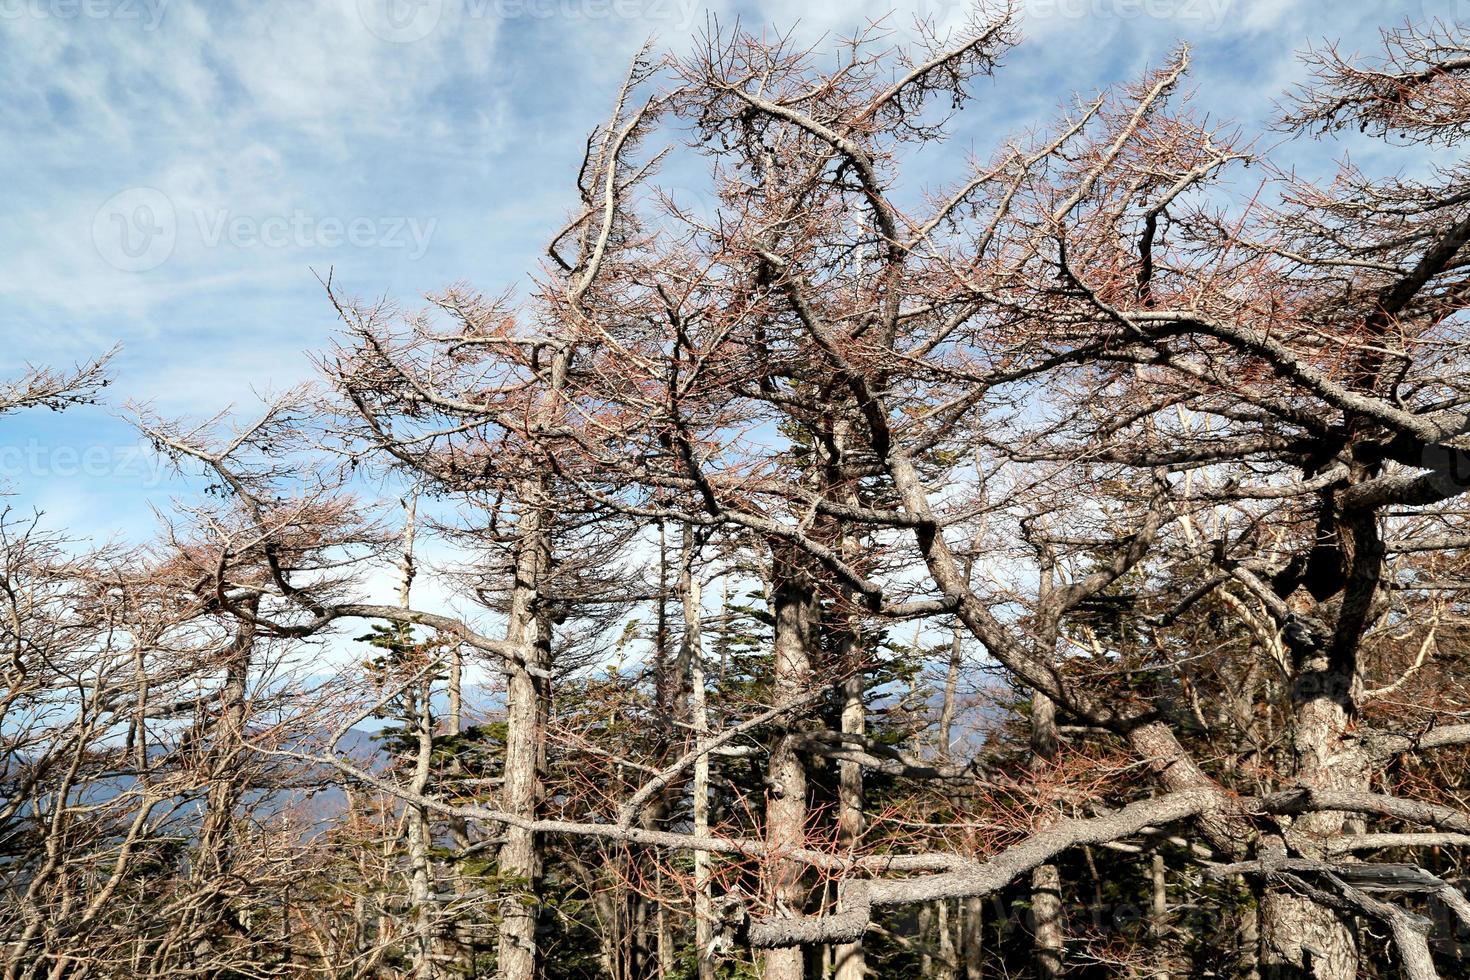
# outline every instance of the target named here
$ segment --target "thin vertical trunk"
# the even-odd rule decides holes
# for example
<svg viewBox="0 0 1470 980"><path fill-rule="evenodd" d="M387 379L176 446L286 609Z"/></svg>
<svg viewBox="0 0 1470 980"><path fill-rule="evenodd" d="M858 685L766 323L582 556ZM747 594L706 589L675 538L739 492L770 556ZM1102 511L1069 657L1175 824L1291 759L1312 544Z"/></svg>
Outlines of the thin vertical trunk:
<svg viewBox="0 0 1470 980"><path fill-rule="evenodd" d="M463 650L457 643L450 651L450 666L447 684L447 700L444 730L448 736L459 736L463 727ZM462 976L471 976L474 972L473 931L475 927L469 919L457 918L450 925L445 941L449 946L456 965L454 969ZM463 850L473 846L467 821L459 817L451 817L446 822L449 834L456 847ZM455 873L450 876L456 896L462 901L470 894L470 882L462 875ZM457 753L449 758L448 769L453 776L463 772Z"/></svg>
<svg viewBox="0 0 1470 980"><path fill-rule="evenodd" d="M667 530L665 522L659 521L659 562L654 645L656 661L655 684L659 721L667 735L672 729L674 706L679 681L670 659L668 600L669 595Z"/></svg>
<svg viewBox="0 0 1470 980"><path fill-rule="evenodd" d="M981 980L983 972L983 901L976 896L961 900L957 907L959 923L957 928L959 949L957 959L960 968L955 972L966 980ZM939 731L939 747L942 757L948 758L952 755L954 746L954 721L957 710L959 681L963 668L963 626L957 619L954 624L941 711ZM967 582L973 572L974 554L978 552L983 540L982 533L977 531L972 548L963 565L963 576Z"/></svg>
<svg viewBox="0 0 1470 980"><path fill-rule="evenodd" d="M683 557L680 580L680 592L683 610L685 655L690 667L690 712L698 748L703 748L710 736L702 639L702 605L701 584L694 572L695 554L692 529L686 525L683 530ZM699 980L714 980L717 965L712 953L714 934L710 856L705 850L694 853L695 919L695 941ZM708 837L710 809L710 768L708 754L701 753L695 761L693 771L693 832L696 837Z"/></svg>
<svg viewBox="0 0 1470 980"><path fill-rule="evenodd" d="M834 661L844 675L838 691L841 705L839 724L844 743L853 742L860 748L866 732L866 721L864 657L857 616L847 615L843 621L834 625L839 639ZM838 798L837 827L839 848L855 854L866 830L864 777L861 764L845 757L838 762ZM862 503L841 472L849 440L848 426L844 421L836 421L833 427L826 493L849 505ZM836 980L863 980L867 972L864 939L860 935L853 942L840 944L834 950ZM836 523L836 541L839 552L849 561L858 559L861 546L859 539L842 520ZM844 588L844 600L851 602L851 591Z"/></svg>
<svg viewBox="0 0 1470 980"><path fill-rule="evenodd" d="M773 563L774 647L774 701L783 704L805 693L810 687L812 662L810 652L815 591L810 579L789 557L777 554ZM777 852L798 848L805 842L807 780L804 762L799 754L797 732L789 730L778 738L769 761L766 815L768 845ZM801 912L805 894L800 863L783 861L774 869L770 895L777 914L795 915ZM764 980L804 980L804 951L799 947L767 951L764 972Z"/></svg>
<svg viewBox="0 0 1470 980"><path fill-rule="evenodd" d="M1038 980L1054 980L1063 974L1065 947L1062 915L1060 874L1056 864L1044 864L1034 869L1031 878L1031 907L1034 961ZM1041 691L1033 691L1031 703L1031 755L1033 769L1040 773L1059 750L1055 703ZM1043 602L1050 598L1055 587L1055 559L1048 547L1042 553L1042 570L1037 597ZM1047 648L1054 648L1059 637L1059 623L1053 620L1043 624Z"/></svg>
<svg viewBox="0 0 1470 980"><path fill-rule="evenodd" d="M843 758L839 761L838 844L843 851L854 851L866 828L863 775L860 763ZM863 696L865 686L862 672L856 668L855 639L850 632L845 636L842 662L849 665L849 673L841 685L842 707L840 720L842 734L861 738L866 732L866 716ZM866 973L864 941L860 938L853 942L838 945L834 951L836 963L835 980L863 980Z"/></svg>
<svg viewBox="0 0 1470 980"><path fill-rule="evenodd" d="M536 818L540 794L550 659L549 625L540 593L549 560L544 514L545 488L541 480L526 480L520 488L521 510L509 615L509 637L525 658L525 663L508 663L506 709L507 727L502 806L510 813L526 819ZM508 895L503 896L498 955L501 980L534 980L537 966L536 928L541 857L541 845L533 831L509 825L500 852L500 869Z"/></svg>
<svg viewBox="0 0 1470 980"><path fill-rule="evenodd" d="M1053 980L1063 973L1064 943L1059 870L1055 864L1045 864L1034 869L1031 879L1031 895L1034 951L1037 975L1042 980ZM1033 757L1039 761L1052 758L1058 746L1054 703L1040 692L1033 692L1032 703L1031 733Z"/></svg>
<svg viewBox="0 0 1470 980"><path fill-rule="evenodd" d="M977 896L964 899L961 907L963 919L961 932L962 958L965 980L983 980L983 901Z"/></svg>
<svg viewBox="0 0 1470 980"><path fill-rule="evenodd" d="M864 656L857 617L843 611L841 620L832 624L837 646L833 661L843 676L836 692L840 700L839 728L844 745L861 747L866 731ZM837 762L837 841L840 849L855 854L866 831L864 773L859 762L844 757ZM849 422L841 418L832 420L824 478L824 494L849 506L862 504L854 488L842 473L850 440ZM834 980L864 980L867 972L864 938L861 934L851 942L823 948L824 971L829 963ZM834 519L833 529L837 551L848 561L858 560L862 545L845 520ZM843 606L852 603L851 591L843 586ZM840 891L837 900L840 909L842 901Z"/></svg>
<svg viewBox="0 0 1470 980"><path fill-rule="evenodd" d="M447 700L446 733L450 735L458 735L462 729L462 713L463 709L462 694L463 656L462 650L457 644L450 653L450 670L448 679Z"/></svg>
<svg viewBox="0 0 1470 980"><path fill-rule="evenodd" d="M950 914L951 907L948 900L943 900L937 904L937 935L938 955L941 962L934 975L941 980L954 980L957 974L953 923Z"/></svg>
<svg viewBox="0 0 1470 980"><path fill-rule="evenodd" d="M429 817L425 807L410 804L406 829L411 869L411 900L414 918L415 940L413 955L413 976L431 980L439 976L434 961L434 940L436 913L433 896L433 878L430 860L431 832ZM431 683L424 680L411 701L412 720L416 733L415 765L410 787L413 793L421 795L426 791L429 782L432 747Z"/></svg>
<svg viewBox="0 0 1470 980"><path fill-rule="evenodd" d="M943 758L949 758L953 751L953 730L957 706L959 683L963 667L963 625L956 618L953 628L939 723L938 748ZM965 559L963 565L964 580L969 581L973 570L974 555L979 549L983 540L981 533L977 532L970 554Z"/></svg>
<svg viewBox="0 0 1470 980"><path fill-rule="evenodd" d="M657 975L660 980L664 980L672 975L675 965L674 935L666 903L662 899L664 888L662 869L658 868L656 872L656 888L660 899L657 904L656 926L657 930Z"/></svg>
<svg viewBox="0 0 1470 980"><path fill-rule="evenodd" d="M939 722L938 747L942 757L948 758L953 750L953 728L959 680L963 664L962 657L961 625L956 621L951 640L950 652Z"/></svg>
<svg viewBox="0 0 1470 980"><path fill-rule="evenodd" d="M1164 858L1161 853L1155 852L1151 857L1150 876L1152 899L1151 903L1150 932L1154 943L1155 955L1159 965L1155 973L1155 980L1169 980L1168 958L1165 954L1164 942L1167 932L1167 887Z"/></svg>
<svg viewBox="0 0 1470 980"><path fill-rule="evenodd" d="M922 977L928 978L933 976L933 959L932 952L934 948L931 938L934 922L934 907L932 903L926 903L920 906L918 914L918 944L920 952L920 973Z"/></svg>
<svg viewBox="0 0 1470 980"><path fill-rule="evenodd" d="M431 843L430 819L426 807L410 804L407 808L406 833L410 863L410 896L414 927L413 976L433 980L437 977L434 956L435 909L433 905L433 880L429 855ZM423 795L427 790L430 778L433 745L432 696L432 679L426 678L410 691L407 715L415 735L414 767L409 789L416 795ZM406 610L411 606L411 590L415 575L414 553L417 492L405 500L405 523L400 561L399 605ZM412 642L412 633L405 627L399 636L406 642Z"/></svg>
<svg viewBox="0 0 1470 980"><path fill-rule="evenodd" d="M682 641L676 648L671 637L669 602L673 589L670 577L670 553L666 523L660 520L658 527L658 586L655 610L654 663L656 734L659 754L663 755L682 743L684 735L678 724L688 719L689 645ZM641 946L645 953L640 976L668 976L675 966L673 921L664 904L661 871L656 870L656 886L651 897L640 890L633 890L629 900L640 905L639 918L643 925ZM656 795L639 813L640 826L649 830L664 830L671 811L674 791L671 787ZM632 861L641 863L647 860L637 847L631 850ZM651 863L659 869L656 857Z"/></svg>

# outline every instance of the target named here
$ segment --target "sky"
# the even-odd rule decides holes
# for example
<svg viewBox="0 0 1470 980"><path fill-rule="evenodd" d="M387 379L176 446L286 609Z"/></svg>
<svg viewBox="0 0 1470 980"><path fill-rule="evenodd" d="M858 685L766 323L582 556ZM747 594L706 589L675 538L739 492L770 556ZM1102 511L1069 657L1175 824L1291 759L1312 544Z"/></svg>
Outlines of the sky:
<svg viewBox="0 0 1470 980"><path fill-rule="evenodd" d="M143 539L155 522L150 507L191 491L152 458L117 412L130 399L170 416L206 416L232 407L248 413L258 396L314 377L312 354L329 346L336 322L318 279L330 269L346 293L416 306L424 294L461 281L491 293L527 289L549 233L567 213L585 134L604 117L629 59L647 36L662 50L683 50L713 16L822 43L895 10L886 23L905 31L916 13L956 25L966 9L958 0L706 4L685 0L0 0L0 359L0 377L14 376L28 363L67 366L120 344L106 404L57 414L34 412L0 418L0 476L14 508L45 510L47 524L95 538ZM1162 61L1181 39L1192 43L1196 105L1255 134L1270 120L1275 99L1304 74L1295 54L1310 43L1338 42L1344 52L1377 50L1377 29L1431 18L1470 20L1470 0L1344 0L1035 0L1022 4L1022 40L994 81L981 81L948 146L917 161L909 179L935 184L956 176L970 150L983 156L1007 134L1052 120L1071 96L1129 80ZM1282 151L1319 170L1343 148L1307 141ZM1380 169L1404 166L1388 149L1369 149Z"/></svg>

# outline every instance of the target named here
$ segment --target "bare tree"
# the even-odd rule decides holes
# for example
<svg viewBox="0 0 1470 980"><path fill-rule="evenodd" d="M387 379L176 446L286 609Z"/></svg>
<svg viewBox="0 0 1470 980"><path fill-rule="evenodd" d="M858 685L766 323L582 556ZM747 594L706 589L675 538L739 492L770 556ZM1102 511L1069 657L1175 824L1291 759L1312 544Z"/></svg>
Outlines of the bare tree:
<svg viewBox="0 0 1470 980"><path fill-rule="evenodd" d="M175 516L152 551L80 554L14 519L4 525L6 802L6 896L0 907L8 976L256 974L365 977L493 969L509 980L531 980L580 942L619 980L672 975L686 952L703 980L734 959L774 980L806 977L822 959L844 980L915 962L937 976L985 975L988 956L1050 978L1090 960L1118 972L1333 978L1464 969L1444 921L1470 926L1456 863L1470 833L1461 777L1470 740L1465 714L1466 444L1467 164L1447 161L1470 125L1465 31L1445 25L1389 31L1377 62L1319 52L1280 121L1291 135L1357 127L1366 137L1443 149L1421 177L1372 177L1344 164L1325 187L1301 179L1188 105L1188 51L955 169L947 186L928 192L905 181L912 148L937 143L1018 39L1012 10L995 8L943 38L926 23L905 44L873 25L825 57L788 39L710 27L688 56L655 62L642 50L588 148L535 296L522 304L450 287L417 313L350 301L327 279L343 338L322 361L327 390L290 392L250 423L138 420L160 451L211 481L211 497ZM362 619L385 625L390 659L308 687L284 679L285 664ZM260 789L297 788L316 779L347 793L334 827L314 840L267 816ZM467 568L423 564L363 493L421 491L418 523L468 554ZM36 374L0 395L0 410L90 398L99 368ZM389 761L354 757L347 735L388 710L403 722L408 748ZM1105 934L1078 911L1084 886L1097 906L1131 896L1151 911L1142 929ZM713 196L700 205L654 183L670 153L703 162ZM982 898L1029 903L1034 916L1024 955L980 914ZM407 585L428 576L471 602L473 616L419 608ZM369 573L403 552L399 601L371 602ZM488 665L494 678L477 706L463 675ZM1187 922L1168 899L1184 887L1206 918ZM1264 176L1242 193L1227 177L1249 164ZM728 598L712 609L703 587L718 576ZM338 906L291 900L297 887Z"/></svg>

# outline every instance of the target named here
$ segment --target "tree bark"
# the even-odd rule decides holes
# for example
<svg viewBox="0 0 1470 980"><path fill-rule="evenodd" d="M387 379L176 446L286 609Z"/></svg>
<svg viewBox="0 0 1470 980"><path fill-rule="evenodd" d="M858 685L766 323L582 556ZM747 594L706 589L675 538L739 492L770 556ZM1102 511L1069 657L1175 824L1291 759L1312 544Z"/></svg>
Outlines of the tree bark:
<svg viewBox="0 0 1470 980"><path fill-rule="evenodd" d="M938 734L938 748L942 758L948 759L953 751L953 728L959 680L963 664L963 650L960 625L956 622L951 640L950 654L942 700Z"/></svg>
<svg viewBox="0 0 1470 980"><path fill-rule="evenodd" d="M431 843L430 817L426 807L410 804L406 809L406 834L410 863L410 896L414 929L413 976L433 980L439 976L434 959L435 909L433 905L433 877L429 854ZM432 679L425 679L405 693L408 699L406 718L416 739L410 788L415 795L424 795L430 780L433 744L432 711ZM405 520L400 561L399 606L404 609L411 609L411 591L416 571L414 557L417 494L413 493L405 501ZM402 643L411 644L413 639L411 627L397 626Z"/></svg>
<svg viewBox="0 0 1470 980"><path fill-rule="evenodd" d="M411 896L415 933L413 976L428 980L435 980L439 974L434 959L434 940L437 916L433 898L433 877L430 859L431 831L429 815L425 806L408 805L406 835L408 840L411 874ZM416 735L416 747L413 776L409 786L415 794L423 794L427 788L431 772L432 746L431 683L427 680L419 684L410 704L411 719Z"/></svg>
<svg viewBox="0 0 1470 980"><path fill-rule="evenodd" d="M1170 975L1164 948L1167 926L1167 886L1163 854L1156 852L1152 855L1150 867L1151 907L1150 932L1159 966L1155 973L1155 980L1169 980Z"/></svg>
<svg viewBox="0 0 1470 980"><path fill-rule="evenodd" d="M859 762L843 758L839 763L839 780L838 839L839 847L855 852L866 828L863 774ZM849 674L841 684L842 701L841 730L844 735L862 736L866 734L863 673L856 667L855 638L849 633L844 639L845 653L840 662L848 664ZM860 936L855 942L840 944L834 950L836 980L863 980L867 972L863 940Z"/></svg>
<svg viewBox="0 0 1470 980"><path fill-rule="evenodd" d="M550 632L540 593L549 560L543 488L539 481L526 481L522 488L523 509L520 516L509 615L509 639L522 649L526 663L508 663L506 755L504 769L503 806L507 812L530 820L536 816L541 791L547 699L546 679L550 664ZM500 852L500 871L509 894L503 898L499 943L499 969L502 980L533 980L537 967L536 921L542 849L533 831L509 825Z"/></svg>
<svg viewBox="0 0 1470 980"><path fill-rule="evenodd" d="M683 531L683 558L680 577L680 593L683 610L685 655L690 669L690 711L696 739L696 748L702 749L710 734L702 640L702 600L701 583L694 572L695 554L692 529L685 525ZM695 949L699 980L715 980L716 964L712 952L714 937L710 860L709 852L697 851L694 856ZM701 751L693 766L692 806L693 830L697 837L709 836L710 770L708 754Z"/></svg>
<svg viewBox="0 0 1470 980"><path fill-rule="evenodd" d="M954 980L957 975L956 948L954 933L955 922L952 920L950 900L942 900L936 905L937 935L937 942L939 965L933 974L937 980Z"/></svg>
<svg viewBox="0 0 1470 980"><path fill-rule="evenodd" d="M1031 876L1031 897L1034 951L1037 976L1043 980L1052 980L1062 975L1065 949L1061 901L1061 880L1056 864L1047 863L1034 869ZM1054 703L1044 694L1033 691L1031 725L1032 757L1038 762L1049 760L1056 754L1057 734Z"/></svg>
<svg viewBox="0 0 1470 980"><path fill-rule="evenodd" d="M1322 524L1331 530L1324 538L1333 544L1313 554L1308 567L1306 587L1316 601L1313 612L1332 608L1325 600L1332 598L1337 620L1331 636L1295 636L1291 638L1295 679L1292 692L1294 719L1292 742L1297 785L1326 790L1367 790L1373 769L1363 747L1350 735L1357 723L1362 685L1356 653L1377 599L1384 554L1376 515L1370 511L1338 513L1329 497ZM1358 974L1359 958L1353 921L1339 911L1287 890L1268 890L1262 903L1262 972L1265 977L1286 977L1295 971L1318 980L1350 980ZM1286 829L1284 843L1289 852L1314 857L1323 842L1343 835L1349 816L1337 810L1302 814Z"/></svg>
<svg viewBox="0 0 1470 980"><path fill-rule="evenodd" d="M198 916L199 953L209 952L218 938L216 927L230 915L225 890L215 886L230 880L235 868L235 812L245 791L246 774L242 772L243 744L248 707L249 679L253 664L256 627L249 619L239 620L224 660L225 677L220 696L220 715L206 735L209 743L209 783L200 835L199 858L195 865L192 884L204 892ZM255 616L260 600L252 595L242 603L247 616Z"/></svg>
<svg viewBox="0 0 1470 980"><path fill-rule="evenodd" d="M773 583L774 626L774 702L781 705L805 694L811 683L812 660L810 650L816 593L810 578L789 555L778 554L774 556ZM788 718L786 729L776 742L769 762L766 813L768 845L776 852L799 848L805 844L807 782L805 764L799 753L800 732L796 731L796 723ZM772 872L771 899L777 915L800 915L805 897L801 863L778 860ZM767 951L764 969L764 980L804 980L804 951L800 946Z"/></svg>
<svg viewBox="0 0 1470 980"><path fill-rule="evenodd" d="M961 905L962 917L962 958L965 980L983 980L983 900L976 895L963 900Z"/></svg>

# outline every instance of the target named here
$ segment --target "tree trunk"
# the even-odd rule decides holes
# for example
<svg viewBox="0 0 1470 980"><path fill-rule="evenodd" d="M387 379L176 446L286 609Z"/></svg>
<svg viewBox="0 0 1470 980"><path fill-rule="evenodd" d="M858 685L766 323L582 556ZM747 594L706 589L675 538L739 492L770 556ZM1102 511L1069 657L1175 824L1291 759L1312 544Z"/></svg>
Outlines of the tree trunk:
<svg viewBox="0 0 1470 980"><path fill-rule="evenodd" d="M435 980L438 975L434 960L435 909L433 905L433 878L430 860L431 834L429 813L425 807L411 804L406 807L406 833L410 863L410 897L414 928L413 977ZM430 780L433 744L432 699L432 679L425 679L405 693L409 700L405 718L415 735L415 752L413 758L413 772L409 787L416 796L426 794ZM405 520L400 561L399 605L406 610L411 606L411 590L415 575L414 551L417 493L404 500ZM399 627L401 641L406 645L412 643L412 630L407 627ZM410 663L409 670L417 666Z"/></svg>
<svg viewBox="0 0 1470 980"><path fill-rule="evenodd" d="M1167 893L1164 857L1156 851L1152 856L1150 868L1151 898L1150 932L1159 966L1155 973L1155 980L1169 980L1170 975L1164 945L1167 929Z"/></svg>
<svg viewBox="0 0 1470 980"><path fill-rule="evenodd" d="M1338 912L1300 895L1272 889L1264 895L1261 910L1261 967L1264 978L1304 976L1320 980L1351 980L1358 975L1358 950L1352 925ZM1348 725L1348 712L1338 700L1329 696L1313 696L1299 699L1294 740L1298 784L1322 788L1367 789L1368 768L1355 760L1360 754L1341 742ZM1294 847L1342 834L1347 815L1339 812L1322 812L1300 815L1287 832L1287 845ZM1310 665L1303 679L1323 677L1328 669L1325 663ZM1316 680L1296 687L1309 690Z"/></svg>
<svg viewBox="0 0 1470 980"><path fill-rule="evenodd" d="M951 908L949 900L942 900L937 905L937 958L941 961L933 974L939 980L954 980L957 975L954 934L954 923L951 917Z"/></svg>
<svg viewBox="0 0 1470 980"><path fill-rule="evenodd" d="M202 827L199 869L200 876L222 880L230 874L232 828L234 812L242 791L237 765L241 756L241 743L244 733L249 675L251 670L255 631L253 623L243 620L237 625L234 638L225 656L225 679L220 695L220 714L208 736L211 762L210 785L206 799L206 812ZM247 615L255 615L259 601L253 597L244 601Z"/></svg>
<svg viewBox="0 0 1470 980"><path fill-rule="evenodd" d="M983 972L983 900L977 896L963 899L962 907L963 920L962 929L962 958L965 980L982 980Z"/></svg>
<svg viewBox="0 0 1470 980"><path fill-rule="evenodd" d="M855 851L866 828L863 775L860 763L843 758L839 763L838 845L842 849ZM844 640L845 650L841 662L848 665L849 673L841 685L842 703L841 730L844 735L864 736L865 731L864 679L855 655L856 639L849 634ZM860 937L854 942L837 945L834 951L836 980L863 980L867 972L863 941Z"/></svg>
<svg viewBox="0 0 1470 980"><path fill-rule="evenodd" d="M413 975L424 980L435 980L439 974L434 962L434 938L437 916L433 898L434 884L430 859L431 829L427 808L410 804L407 808L407 834L411 872L411 901L414 919L415 941L412 959L414 963ZM427 680L421 683L411 703L412 720L416 733L416 747L413 776L410 785L411 792L421 795L426 792L431 772L432 746L431 684Z"/></svg>
<svg viewBox="0 0 1470 980"><path fill-rule="evenodd" d="M963 624L956 618L953 628L939 723L938 746L942 758L948 759L953 751L954 721L957 709L959 683L963 667ZM983 539L981 534L977 532L972 548L972 554L965 559L962 567L964 580L969 581L973 571L974 553L978 551Z"/></svg>
<svg viewBox="0 0 1470 980"><path fill-rule="evenodd" d="M204 818L201 825L199 853L191 883L202 892L196 934L200 936L196 951L202 961L225 932L218 927L231 915L226 890L218 886L230 880L234 872L234 818L249 776L242 769L244 736L248 705L249 678L252 668L256 631L253 623L243 618L236 626L235 634L224 658L225 679L220 695L219 719L207 730L209 769ZM258 610L259 598L251 596L242 603L248 616L253 617Z"/></svg>
<svg viewBox="0 0 1470 980"><path fill-rule="evenodd" d="M1362 749L1349 735L1358 721L1361 681L1357 660L1358 646L1370 623L1378 596L1384 556L1376 515L1365 511L1341 513L1328 512L1322 522L1332 546L1313 554L1306 573L1317 613L1333 608L1325 600L1332 598L1337 621L1329 636L1301 636L1302 622L1291 640L1295 678L1293 687L1294 727L1292 741L1297 785L1323 789L1368 790L1372 768ZM1293 971L1321 980L1347 980L1357 976L1359 959L1355 933L1351 919L1298 895L1274 890L1267 893L1262 906L1262 972L1265 977L1291 976ZM1287 851L1314 856L1321 842L1343 835L1348 819L1346 813L1326 811L1301 815L1284 833Z"/></svg>
<svg viewBox="0 0 1470 980"><path fill-rule="evenodd" d="M773 588L774 622L774 702L783 704L805 693L811 684L810 644L816 593L809 577L793 562L778 553L774 562ZM788 730L777 739L769 762L766 813L768 845L777 852L801 847L805 841L807 792L805 764L798 752L798 733L792 729L796 721L787 719ZM777 915L800 915L805 898L801 864L781 860L772 872L771 897ZM803 980L805 956L802 947L769 950L765 956L764 980Z"/></svg>
<svg viewBox="0 0 1470 980"><path fill-rule="evenodd" d="M938 748L942 758L949 758L953 750L953 726L960 675L963 664L963 650L960 625L956 623L952 636L949 660L938 728Z"/></svg>
<svg viewBox="0 0 1470 980"><path fill-rule="evenodd" d="M837 644L834 661L843 678L838 690L841 707L839 723L844 745L850 740L860 747L866 733L865 678L865 655L860 637L858 617L848 615L836 626ZM856 761L844 758L838 761L838 791L837 836L839 847L852 853L857 852L866 829L864 779L862 765ZM846 422L834 421L825 491L828 496L848 505L860 505L861 501L851 485L843 481L840 467L845 462L850 435ZM863 936L859 935L854 941L837 945L833 950L835 980L863 980L867 973ZM838 551L849 561L859 560L861 543L845 521L838 520L834 526ZM851 604L854 598L850 589L843 587L844 601Z"/></svg>
<svg viewBox="0 0 1470 980"><path fill-rule="evenodd" d="M526 658L526 664L508 664L506 715L507 727L502 806L511 814L533 820L537 814L541 784L550 659L549 623L539 594L549 560L544 516L540 509L544 501L543 486L537 483L522 488L523 509L520 519L509 619L510 638ZM541 849L534 832L509 825L500 852L500 871L509 894L503 897L499 943L499 969L502 980L533 980L537 966L536 928Z"/></svg>
<svg viewBox="0 0 1470 980"><path fill-rule="evenodd" d="M683 557L680 579L680 592L683 611L685 656L690 668L690 710L697 746L702 748L710 733L702 639L702 602L701 583L693 570L696 557L692 529L685 525L683 532ZM711 884L710 855L703 850L694 853L694 874L695 948L699 980L714 980L717 966L712 954L714 931ZM693 765L693 831L696 837L709 836L710 769L708 754L700 754Z"/></svg>
<svg viewBox="0 0 1470 980"><path fill-rule="evenodd" d="M1043 980L1051 980L1062 975L1065 949L1060 891L1061 883L1058 868L1052 863L1035 868L1031 877L1031 895L1034 950L1037 976ZM1054 757L1057 747L1057 734L1054 704L1046 695L1034 691L1032 699L1031 735L1033 756L1038 762Z"/></svg>

